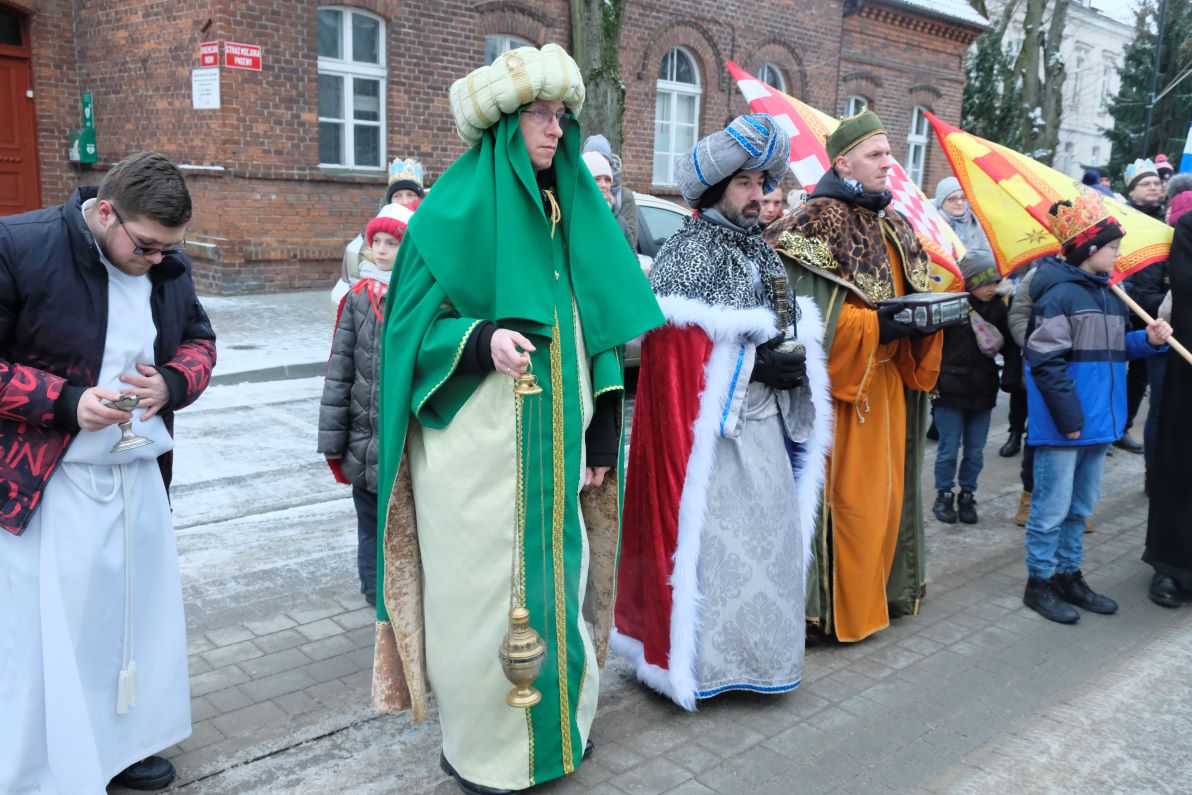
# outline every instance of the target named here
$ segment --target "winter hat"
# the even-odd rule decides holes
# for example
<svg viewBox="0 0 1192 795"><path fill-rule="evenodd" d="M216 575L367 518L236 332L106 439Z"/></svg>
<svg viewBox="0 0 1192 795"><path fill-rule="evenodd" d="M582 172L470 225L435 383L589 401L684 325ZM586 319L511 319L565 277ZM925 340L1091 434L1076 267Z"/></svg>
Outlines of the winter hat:
<svg viewBox="0 0 1192 795"><path fill-rule="evenodd" d="M391 203L393 197L398 190L409 190L413 192L421 199L425 197L423 182L423 168L420 162L413 158L406 160L399 158L395 158L388 168L388 186L386 194L386 204Z"/></svg>
<svg viewBox="0 0 1192 795"><path fill-rule="evenodd" d="M1169 208L1167 221L1169 225L1175 226L1180 217L1192 210L1192 190L1184 190L1174 196L1171 200Z"/></svg>
<svg viewBox="0 0 1192 795"><path fill-rule="evenodd" d="M400 241L405 233L410 219L417 204L410 206L406 206L390 203L383 207L375 218L368 223L365 234L368 245L372 247L374 235L379 232L384 232L392 235Z"/></svg>
<svg viewBox="0 0 1192 795"><path fill-rule="evenodd" d="M1182 172L1174 175L1170 178L1166 186L1166 190L1169 200L1173 200L1178 194L1188 191L1192 191L1192 172Z"/></svg>
<svg viewBox="0 0 1192 795"><path fill-rule="evenodd" d="M954 176L949 176L939 181L937 185L933 201L936 208L942 210L943 202L952 194L958 192L962 192L962 188L958 179Z"/></svg>
<svg viewBox="0 0 1192 795"><path fill-rule="evenodd" d="M479 143L485 130L497 124L503 115L515 113L520 108L536 100L561 101L572 114L579 116L585 97L585 87L579 67L569 54L557 44L549 43L540 49L523 47L504 52L491 65L479 68L454 83L450 90L450 104L459 136L471 146Z"/></svg>
<svg viewBox="0 0 1192 795"><path fill-rule="evenodd" d="M1101 178L1101 173L1096 169L1090 169L1085 171L1082 177L1082 184L1092 187L1098 185Z"/></svg>
<svg viewBox="0 0 1192 795"><path fill-rule="evenodd" d="M585 139L582 148L583 152L596 152L602 155L607 159L611 159L612 152L610 143L606 137L601 134L594 134Z"/></svg>
<svg viewBox="0 0 1192 795"><path fill-rule="evenodd" d="M1074 202L1065 200L1054 203L1048 211L1050 229L1053 235L1059 240L1065 260L1070 264L1077 267L1102 247L1124 236L1124 231L1115 218L1109 215L1100 196L1092 191L1083 191Z"/></svg>
<svg viewBox="0 0 1192 795"><path fill-rule="evenodd" d="M1149 176L1154 176L1158 177L1158 172L1156 168L1155 163L1148 159L1138 159L1125 168L1125 180L1127 187L1127 193L1133 190L1139 181Z"/></svg>
<svg viewBox="0 0 1192 795"><path fill-rule="evenodd" d="M970 249L960 264L960 268L965 280L965 288L970 292L985 285L998 283L1002 279L991 251L984 249Z"/></svg>
<svg viewBox="0 0 1192 795"><path fill-rule="evenodd" d="M765 114L746 114L736 118L723 130L715 132L697 142L692 151L677 158L675 165L675 180L688 203L704 208L714 204L713 196L722 196L728 180L739 171L764 172L764 192L770 191L781 182L789 168L790 135L778 125L772 116Z"/></svg>
<svg viewBox="0 0 1192 795"><path fill-rule="evenodd" d="M1165 154L1159 153L1155 158L1154 163L1157 173L1161 178L1165 175L1170 176L1176 171Z"/></svg>
<svg viewBox="0 0 1192 795"><path fill-rule="evenodd" d="M584 153L581 157L591 173L593 177L605 176L611 180L613 174L611 165L608 159L603 155L595 151L589 151Z"/></svg>
<svg viewBox="0 0 1192 795"><path fill-rule="evenodd" d="M854 116L843 118L835 131L830 134L826 140L825 145L829 161L834 162L837 157L846 153L865 140L879 134L887 134L879 117L872 111L867 108Z"/></svg>

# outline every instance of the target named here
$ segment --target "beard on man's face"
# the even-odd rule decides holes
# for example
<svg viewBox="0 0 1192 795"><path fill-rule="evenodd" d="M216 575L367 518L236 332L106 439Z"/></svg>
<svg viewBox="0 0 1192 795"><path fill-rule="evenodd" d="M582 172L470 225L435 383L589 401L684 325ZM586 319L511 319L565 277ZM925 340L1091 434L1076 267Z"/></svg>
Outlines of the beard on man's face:
<svg viewBox="0 0 1192 795"><path fill-rule="evenodd" d="M759 225L760 221L761 206L760 201L750 201L740 208L731 206L726 200L722 200L717 208L726 219L744 229L751 229Z"/></svg>

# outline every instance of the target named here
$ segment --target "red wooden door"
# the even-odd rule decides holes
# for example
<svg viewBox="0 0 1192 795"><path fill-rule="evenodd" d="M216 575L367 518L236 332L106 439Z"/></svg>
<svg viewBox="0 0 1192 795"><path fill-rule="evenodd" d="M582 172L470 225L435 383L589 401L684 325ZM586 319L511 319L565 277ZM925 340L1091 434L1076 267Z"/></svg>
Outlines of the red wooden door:
<svg viewBox="0 0 1192 795"><path fill-rule="evenodd" d="M0 216L25 212L41 207L35 112L32 88L31 61L27 39L23 34L29 29L23 24L16 28L10 24L3 26L6 40L0 40ZM8 16L12 13L0 7L0 14Z"/></svg>

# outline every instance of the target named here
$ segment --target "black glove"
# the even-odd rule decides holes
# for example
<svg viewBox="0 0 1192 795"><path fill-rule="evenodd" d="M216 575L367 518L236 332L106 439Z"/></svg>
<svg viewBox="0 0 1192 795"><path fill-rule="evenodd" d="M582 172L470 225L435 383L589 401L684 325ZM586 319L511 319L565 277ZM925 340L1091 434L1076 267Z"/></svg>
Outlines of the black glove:
<svg viewBox="0 0 1192 795"><path fill-rule="evenodd" d="M789 390L804 384L806 379L805 353L791 353L781 352L775 349L784 341L784 335L778 335L764 345L757 348L751 381L761 382L776 389Z"/></svg>
<svg viewBox="0 0 1192 795"><path fill-rule="evenodd" d="M931 332L926 332L911 324L903 323L894 319L894 315L906 308L904 303L899 302L882 305L876 310L879 328L879 343L884 344L904 337L919 338L929 336Z"/></svg>

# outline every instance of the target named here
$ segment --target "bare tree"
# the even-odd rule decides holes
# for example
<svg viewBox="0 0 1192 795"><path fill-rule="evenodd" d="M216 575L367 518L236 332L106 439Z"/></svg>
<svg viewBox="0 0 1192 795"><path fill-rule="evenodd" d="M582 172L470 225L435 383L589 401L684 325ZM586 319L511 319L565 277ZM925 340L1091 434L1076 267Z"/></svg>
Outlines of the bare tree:
<svg viewBox="0 0 1192 795"><path fill-rule="evenodd" d="M1024 38L1004 87L1020 91L1017 135L1005 134L1005 139L1021 141L1021 150L1026 154L1048 165L1052 163L1057 148L1062 114L1063 88L1066 72L1060 49L1066 23L1069 0L1026 0L1022 25ZM988 35L1003 36L1009 22L1021 6L1022 0L969 0L970 6L987 18L994 20L994 26Z"/></svg>
<svg viewBox="0 0 1192 795"><path fill-rule="evenodd" d="M602 133L608 138L614 153L621 150L625 90L620 78L619 46L621 25L626 0L570 0L573 55L584 77L586 90L586 100L581 115L581 124L585 131Z"/></svg>

